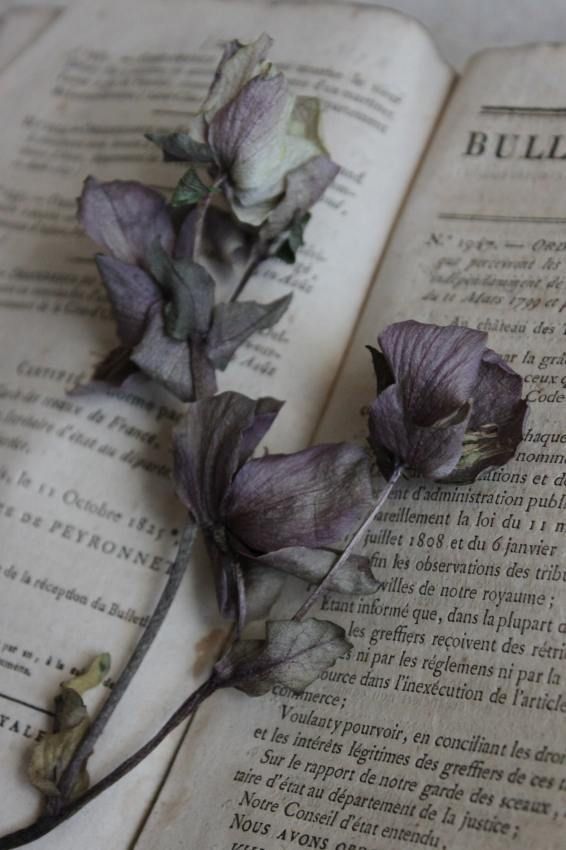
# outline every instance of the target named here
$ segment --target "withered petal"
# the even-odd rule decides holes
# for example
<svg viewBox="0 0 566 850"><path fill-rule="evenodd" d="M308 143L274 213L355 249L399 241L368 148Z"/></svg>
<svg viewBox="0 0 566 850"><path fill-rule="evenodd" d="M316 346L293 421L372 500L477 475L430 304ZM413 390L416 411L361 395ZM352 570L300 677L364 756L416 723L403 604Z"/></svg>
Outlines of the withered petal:
<svg viewBox="0 0 566 850"><path fill-rule="evenodd" d="M285 192L282 199L269 215L262 229L262 236L269 240L285 230L291 225L295 216L307 211L316 203L339 172L339 166L326 156L321 155L312 158L287 174L285 182Z"/></svg>
<svg viewBox="0 0 566 850"><path fill-rule="evenodd" d="M171 251L174 243L174 231L165 200L159 193L138 182L117 180L103 183L90 176L85 182L79 202L79 220L90 238L116 258L130 264L144 265L146 250L155 240L159 240L165 250Z"/></svg>
<svg viewBox="0 0 566 850"><path fill-rule="evenodd" d="M121 341L126 346L133 347L139 342L143 333L148 313L152 306L161 301L161 294L154 280L141 268L110 256L97 255L96 262L101 278L107 291L117 325L117 331Z"/></svg>
<svg viewBox="0 0 566 850"><path fill-rule="evenodd" d="M459 460L470 414L470 407L467 403L455 410L451 417L429 425L419 425L412 421L405 411L399 385L395 383L382 392L371 406L369 416L370 442L379 459L379 451L385 449L394 457L395 461L426 477L441 478L449 474L454 468Z"/></svg>
<svg viewBox="0 0 566 850"><path fill-rule="evenodd" d="M166 334L164 324L163 312L161 304L157 304L150 309L146 326L143 337L131 354L131 359L145 374L165 386L170 392L183 401L190 401L193 396L193 389L189 347L187 343L174 340Z"/></svg>
<svg viewBox="0 0 566 850"><path fill-rule="evenodd" d="M193 514L200 525L206 527L223 522L222 503L236 473L247 454L251 453L272 422L279 404L270 399L253 400L236 392L225 392L210 398L200 400L189 405L183 418L173 433L174 457L174 478L178 496Z"/></svg>
<svg viewBox="0 0 566 850"><path fill-rule="evenodd" d="M478 379L481 360L486 348L486 334L478 331L457 326L439 326L410 320L391 325L380 334L379 343L395 378L405 414L413 423L423 426L428 426L446 418L470 400Z"/></svg>
<svg viewBox="0 0 566 850"><path fill-rule="evenodd" d="M344 443L321 445L290 455L273 455L249 461L236 475L225 504L227 526L234 535L256 553L265 553L291 546L321 547L337 543L350 531L366 510L371 500L371 488L368 460L363 450L356 446Z"/></svg>

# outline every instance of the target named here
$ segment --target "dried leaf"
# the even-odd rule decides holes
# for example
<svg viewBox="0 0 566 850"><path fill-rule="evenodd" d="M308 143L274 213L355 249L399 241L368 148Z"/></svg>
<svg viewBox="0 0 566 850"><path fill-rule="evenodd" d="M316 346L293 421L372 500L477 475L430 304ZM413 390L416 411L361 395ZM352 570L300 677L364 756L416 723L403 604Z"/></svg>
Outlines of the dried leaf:
<svg viewBox="0 0 566 850"><path fill-rule="evenodd" d="M176 187L172 197L171 204L174 208L189 206L196 204L207 195L216 190L208 186L203 182L194 168L190 168L183 176Z"/></svg>
<svg viewBox="0 0 566 850"><path fill-rule="evenodd" d="M212 324L207 342L207 350L210 361L219 369L225 369L239 346L254 333L273 326L279 321L288 308L292 298L292 293L268 304L262 304L253 301L247 302L234 302L219 304L214 308Z"/></svg>
<svg viewBox="0 0 566 850"><path fill-rule="evenodd" d="M275 255L276 257L289 264L295 263L297 252L304 243L304 231L312 215L307 212L294 220L286 237L279 247Z"/></svg>
<svg viewBox="0 0 566 850"><path fill-rule="evenodd" d="M233 686L253 697L268 693L274 685L281 684L295 691L302 691L351 649L351 644L346 640L344 630L335 623L313 619L300 622L291 620L267 621L265 641L240 641L229 654L216 667L217 673L227 686Z"/></svg>
<svg viewBox="0 0 566 850"><path fill-rule="evenodd" d="M62 684L62 691L55 701L55 730L47 735L35 745L27 772L32 784L48 797L59 796L58 783L70 762L75 751L89 728L90 723L86 707L81 696L87 691L101 684L110 669L110 655L106 653L96 657L86 672ZM85 762L70 796L74 798L81 795L88 788L89 780Z"/></svg>
<svg viewBox="0 0 566 850"><path fill-rule="evenodd" d="M209 330L214 302L214 281L203 266L188 259L174 259L164 251L159 243L153 243L148 254L148 260L151 272L163 289L168 302L165 309L165 331L173 340L186 341L194 334L205 335Z"/></svg>
<svg viewBox="0 0 566 850"><path fill-rule="evenodd" d="M207 144L195 140L187 132L175 132L171 133L148 133L145 137L151 142L160 147L163 153L163 157L165 161L188 162L203 164L213 163L214 158L213 152Z"/></svg>

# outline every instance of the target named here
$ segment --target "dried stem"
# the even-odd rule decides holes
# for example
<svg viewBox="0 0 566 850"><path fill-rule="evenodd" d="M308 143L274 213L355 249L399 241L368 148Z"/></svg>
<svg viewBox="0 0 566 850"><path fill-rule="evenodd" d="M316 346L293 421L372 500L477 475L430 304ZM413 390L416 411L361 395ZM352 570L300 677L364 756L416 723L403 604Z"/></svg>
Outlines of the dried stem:
<svg viewBox="0 0 566 850"><path fill-rule="evenodd" d="M381 492L372 510L356 531L347 545L321 582L315 588L296 613L293 619L298 621L302 620L320 596L332 575L344 564L363 535L380 511L403 472L403 465L397 465L387 483Z"/></svg>
<svg viewBox="0 0 566 850"><path fill-rule="evenodd" d="M154 641L169 610L183 578L196 535L197 527L191 519L182 531L175 561L171 568L165 587L150 619L136 647L102 708L75 752L59 783L60 797L54 798L47 807L48 814L56 814L64 805L76 781L84 761L90 756L98 739L102 733Z"/></svg>
<svg viewBox="0 0 566 850"><path fill-rule="evenodd" d="M29 826L0 838L0 850L12 850L32 842L53 830L125 776L154 751L157 747L174 729L195 712L199 705L216 690L224 685L213 672L210 677L194 692L183 703L156 734L142 747L104 778L94 785L78 799L66 805L57 813L45 815Z"/></svg>

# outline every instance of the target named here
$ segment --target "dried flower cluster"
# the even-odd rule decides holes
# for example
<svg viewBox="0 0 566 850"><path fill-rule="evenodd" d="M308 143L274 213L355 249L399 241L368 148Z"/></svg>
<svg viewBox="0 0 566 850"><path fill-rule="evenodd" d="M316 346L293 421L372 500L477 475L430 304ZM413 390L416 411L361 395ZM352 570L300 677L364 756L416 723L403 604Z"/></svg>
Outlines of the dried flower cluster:
<svg viewBox="0 0 566 850"><path fill-rule="evenodd" d="M0 849L22 845L55 827L131 769L214 690L232 686L254 696L266 693L277 682L300 691L350 649L344 631L338 624L304 616L321 592L372 593L379 589L367 559L353 550L403 471L450 483L473 481L483 469L509 461L521 438L527 407L521 398L522 380L486 343L486 334L465 328L433 326L407 320L386 328L379 337L380 350L371 349L379 388L369 414L369 444L387 483L376 502L372 493L369 452L348 443L318 445L290 455L252 456L283 405L271 397L254 400L235 392L216 393L216 370L225 369L238 347L252 334L278 323L290 304L289 294L270 303L239 300L246 283L259 263L272 256L292 263L312 207L338 172L319 137L320 106L317 99L292 95L287 80L266 58L272 40L264 35L252 44L228 43L207 96L189 131L149 134L168 160L190 165L168 201L153 189L133 181L85 182L78 213L85 231L104 252L95 259L115 316L119 345L101 362L84 394L110 384L120 386L140 373L161 384L187 405L173 436L175 487L187 511L187 527L168 584L145 633L100 716L90 723L81 695L107 672L109 657L99 657L87 676L65 684L56 713L56 729L35 751L29 776L48 799L46 815L26 830L0 840ZM232 637L204 685L188 698L153 740L89 791L85 760L152 641L171 602L187 562L196 526L204 537L216 585L219 611L234 624ZM249 621L268 617L290 574L316 587L292 619L267 621L263 640L249 640L242 632Z"/></svg>

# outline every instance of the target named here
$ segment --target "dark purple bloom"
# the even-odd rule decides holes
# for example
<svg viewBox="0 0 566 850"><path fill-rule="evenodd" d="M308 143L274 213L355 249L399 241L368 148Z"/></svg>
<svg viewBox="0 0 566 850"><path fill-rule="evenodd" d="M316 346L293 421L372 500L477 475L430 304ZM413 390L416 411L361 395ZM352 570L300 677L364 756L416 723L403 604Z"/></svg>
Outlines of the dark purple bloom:
<svg viewBox="0 0 566 850"><path fill-rule="evenodd" d="M266 304L254 302L214 303L215 285L206 261L196 263L193 258L195 217L190 212L179 227L175 227L167 204L158 192L133 181L113 181L105 184L88 177L79 202L79 218L88 235L108 253L97 255L96 263L114 312L120 344L95 370L94 380L119 386L139 371L160 382L181 399L187 401L194 397L192 366L195 350L189 343L197 338L203 368L213 375L215 369L225 369L234 352L252 333L275 324L287 309L291 296ZM216 257L210 267L220 275L223 267L230 265L244 246L222 212L213 211L203 243L211 244Z"/></svg>
<svg viewBox="0 0 566 850"><path fill-rule="evenodd" d="M395 465L401 465L426 477L451 482L471 482L485 469L503 464L512 458L522 437L527 405L521 398L522 378L497 354L486 346L487 334L471 329L454 326L443 327L411 321L390 325L378 338L381 352L372 349L378 384L378 395L369 412L370 442L383 472L388 478Z"/></svg>
<svg viewBox="0 0 566 850"><path fill-rule="evenodd" d="M223 615L230 616L246 611L250 618L264 615L278 594L286 572L309 581L318 581L328 572L337 555L330 547L339 543L355 526L372 499L367 457L360 448L347 444L325 445L288 455L273 455L250 460L254 450L271 425L281 406L280 402L267 398L255 401L237 393L228 392L190 404L183 420L174 433L174 475L178 495L202 528L215 569L219 605ZM365 558L352 558L329 586L329 590L358 593L374 591L377 586Z"/></svg>

